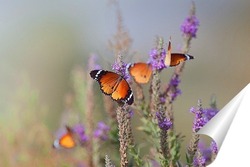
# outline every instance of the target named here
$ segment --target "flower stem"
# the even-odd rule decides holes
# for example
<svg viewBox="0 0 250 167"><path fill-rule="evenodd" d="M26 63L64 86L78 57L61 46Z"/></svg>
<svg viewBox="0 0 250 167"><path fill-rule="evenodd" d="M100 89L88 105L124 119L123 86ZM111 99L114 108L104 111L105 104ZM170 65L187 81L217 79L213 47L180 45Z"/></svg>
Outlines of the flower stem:
<svg viewBox="0 0 250 167"><path fill-rule="evenodd" d="M117 111L117 117L119 133L120 149L119 148L120 154L120 166L123 167L127 167L128 165L128 156L127 154L128 146L132 145L133 141L132 130L131 126L130 117L128 110L128 108L125 104L124 106L118 106Z"/></svg>
<svg viewBox="0 0 250 167"><path fill-rule="evenodd" d="M156 120L156 113L158 113L161 119L158 119L158 124L159 126L162 122L159 121L162 120L166 120L166 118L165 109L163 105L160 101L160 88L161 84L160 77L160 69L154 68L153 67L153 72L151 88L152 94L152 112ZM163 128L160 127L160 141L161 153L164 158L162 164L168 166L168 158L170 153L169 152L167 140L168 136L167 133L167 129ZM157 45L158 55L162 54L162 51L164 42L162 38L158 38Z"/></svg>
<svg viewBox="0 0 250 167"><path fill-rule="evenodd" d="M87 145L88 155L87 153L88 166L90 167L94 167L95 165L93 161L93 156L94 158L93 151L93 137L92 133L94 129L93 111L94 107L94 102L93 104L94 99L93 86L94 80L93 80L89 77L88 76L87 83L87 97L89 97L85 100L87 100L86 104L88 104L86 108L86 125L87 133L89 137L89 144ZM89 64L88 70L90 71L95 65L95 58L93 54L89 59L88 65ZM98 156L97 159L99 158Z"/></svg>

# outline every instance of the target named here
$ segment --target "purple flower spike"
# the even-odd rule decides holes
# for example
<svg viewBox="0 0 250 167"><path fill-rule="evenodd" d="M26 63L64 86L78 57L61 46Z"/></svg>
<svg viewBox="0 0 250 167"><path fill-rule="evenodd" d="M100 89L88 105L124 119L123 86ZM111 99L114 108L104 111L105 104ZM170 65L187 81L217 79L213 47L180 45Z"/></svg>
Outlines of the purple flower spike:
<svg viewBox="0 0 250 167"><path fill-rule="evenodd" d="M97 128L94 132L94 136L95 138L99 138L99 139L104 141L108 139L108 133L107 135L108 131L109 133L110 127L103 122L99 122L97 126Z"/></svg>
<svg viewBox="0 0 250 167"><path fill-rule="evenodd" d="M195 15L190 15L192 16L189 16L185 19L180 28L183 34L183 35L190 36L194 38L196 37L196 33L198 29L199 23L199 21Z"/></svg>
<svg viewBox="0 0 250 167"><path fill-rule="evenodd" d="M153 69L161 70L165 68L166 68L164 61L166 56L166 50L162 48L160 52L157 52L159 51L155 48L154 48L150 51L149 55L150 53L150 62L149 62L152 66Z"/></svg>
<svg viewBox="0 0 250 167"><path fill-rule="evenodd" d="M156 112L156 116L158 121L158 127L159 125L160 129L165 130L166 130L166 131L172 127L172 123L169 118L167 118L160 112Z"/></svg>
<svg viewBox="0 0 250 167"><path fill-rule="evenodd" d="M194 121L193 124L193 131L196 132L202 128L207 122L205 117L204 116L203 111L202 109L198 109L194 107L193 106L190 110L190 112L194 113L195 115Z"/></svg>
<svg viewBox="0 0 250 167"><path fill-rule="evenodd" d="M199 113L199 112L195 114L195 118L194 122L193 127L194 132L196 132L202 128L207 122L206 121L204 117L203 119L202 113Z"/></svg>
<svg viewBox="0 0 250 167"><path fill-rule="evenodd" d="M88 137L85 133L85 127L81 124L76 124L73 128L73 130L78 136L81 144L83 144L88 141Z"/></svg>

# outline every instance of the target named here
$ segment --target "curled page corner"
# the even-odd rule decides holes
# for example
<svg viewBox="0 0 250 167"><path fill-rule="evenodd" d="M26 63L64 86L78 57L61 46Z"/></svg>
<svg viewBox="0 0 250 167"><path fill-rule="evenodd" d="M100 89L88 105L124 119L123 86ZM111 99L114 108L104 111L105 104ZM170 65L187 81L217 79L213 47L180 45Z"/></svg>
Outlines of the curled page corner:
<svg viewBox="0 0 250 167"><path fill-rule="evenodd" d="M209 167L234 166L238 166L241 164L245 164L244 160L248 159L248 150L250 150L250 135L248 129L250 126L250 82L246 87L239 92L235 97L214 116L206 125L197 132L197 134L204 134L210 136L216 143L218 147L219 151L215 161L210 164Z"/></svg>

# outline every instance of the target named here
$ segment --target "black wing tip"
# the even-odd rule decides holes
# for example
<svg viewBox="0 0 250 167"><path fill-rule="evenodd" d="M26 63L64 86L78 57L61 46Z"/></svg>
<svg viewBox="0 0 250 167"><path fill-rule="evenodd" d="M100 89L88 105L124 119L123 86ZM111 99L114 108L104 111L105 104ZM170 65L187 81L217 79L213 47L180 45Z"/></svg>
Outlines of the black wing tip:
<svg viewBox="0 0 250 167"><path fill-rule="evenodd" d="M107 71L99 69L100 70L94 70L90 71L90 75L93 79L97 80L100 76L106 73Z"/></svg>
<svg viewBox="0 0 250 167"><path fill-rule="evenodd" d="M128 105L132 105L134 101L133 95L127 102Z"/></svg>
<svg viewBox="0 0 250 167"><path fill-rule="evenodd" d="M132 90L129 90L128 92L128 96L126 96L126 98L122 100L124 102L122 103L127 103L128 105L132 105L134 101L134 98Z"/></svg>
<svg viewBox="0 0 250 167"><path fill-rule="evenodd" d="M190 59L194 59L195 57L188 54L187 54L189 58Z"/></svg>
<svg viewBox="0 0 250 167"><path fill-rule="evenodd" d="M94 70L90 71L90 76L94 79L96 74L99 70Z"/></svg>

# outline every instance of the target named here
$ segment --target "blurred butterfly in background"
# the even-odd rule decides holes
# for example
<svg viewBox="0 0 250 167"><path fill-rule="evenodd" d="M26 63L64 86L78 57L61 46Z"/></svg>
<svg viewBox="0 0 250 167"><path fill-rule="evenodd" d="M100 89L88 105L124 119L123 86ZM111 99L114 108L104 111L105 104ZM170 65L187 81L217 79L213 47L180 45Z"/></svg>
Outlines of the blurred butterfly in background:
<svg viewBox="0 0 250 167"><path fill-rule="evenodd" d="M76 146L76 142L75 135L73 131L70 127L66 126L66 130L67 130L65 134L63 134L60 138L55 140L53 144L53 148L59 149L60 148L68 148L66 149L72 148Z"/></svg>
<svg viewBox="0 0 250 167"><path fill-rule="evenodd" d="M194 57L190 55L181 53L171 53L171 38L169 41L168 50L166 54L165 60L165 64L167 67L171 67L179 65L180 63L185 61L187 60L194 59Z"/></svg>
<svg viewBox="0 0 250 167"><path fill-rule="evenodd" d="M125 104L126 102L129 106L130 105L134 102L133 93L127 81L120 75L114 72L102 70L94 70L90 72L90 76L98 82L100 86L101 91L105 94L110 96L112 99L120 104Z"/></svg>
<svg viewBox="0 0 250 167"><path fill-rule="evenodd" d="M152 73L152 65L150 64L140 62L138 63L131 64L128 68L128 70L130 74L134 79L137 83L143 84L148 83L151 77Z"/></svg>

